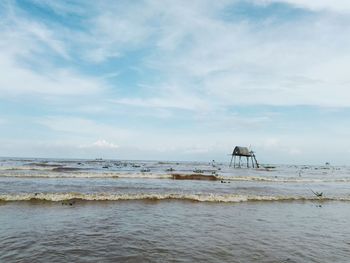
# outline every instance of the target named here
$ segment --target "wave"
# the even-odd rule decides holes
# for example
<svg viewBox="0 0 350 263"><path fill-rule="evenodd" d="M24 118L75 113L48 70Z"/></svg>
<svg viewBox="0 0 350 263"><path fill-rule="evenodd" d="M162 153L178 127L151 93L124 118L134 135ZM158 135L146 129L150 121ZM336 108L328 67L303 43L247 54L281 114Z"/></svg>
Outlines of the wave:
<svg viewBox="0 0 350 263"><path fill-rule="evenodd" d="M47 171L35 173L26 173L21 171L17 173L11 170L11 173L0 173L0 177L30 178L105 178L118 178L151 179L162 179L185 180L197 180L220 181L238 181L255 182L288 183L350 183L350 177L336 178L308 178L290 177L250 176L222 176L216 175L194 174L179 173L175 174L139 173L101 172L102 173L90 172L80 172L77 170L68 168L65 172L51 171Z"/></svg>
<svg viewBox="0 0 350 263"><path fill-rule="evenodd" d="M172 179L177 180L207 180L212 181L219 180L217 176L212 175L196 174L171 174L172 178Z"/></svg>
<svg viewBox="0 0 350 263"><path fill-rule="evenodd" d="M56 172L70 172L83 170L87 170L87 168L71 167L55 166L51 165L49 166L31 166L25 167L21 166L15 167L8 167L4 166L0 167L0 171L46 171L51 172L49 171Z"/></svg>
<svg viewBox="0 0 350 263"><path fill-rule="evenodd" d="M47 166L41 166L35 167L31 166L25 167L21 166L15 167L17 166L0 166L0 171L50 171L54 168Z"/></svg>
<svg viewBox="0 0 350 263"><path fill-rule="evenodd" d="M168 174L134 173L94 173L68 171L63 173L58 172L40 173L32 174L34 173L8 173L0 174L0 177L4 177L25 178L93 178L91 179L102 178L104 179L109 178L133 178L138 179L136 178L153 179L171 179L172 175Z"/></svg>
<svg viewBox="0 0 350 263"><path fill-rule="evenodd" d="M277 177L249 176L217 176L218 180L235 181L258 181L267 182L288 183L323 183L330 182L328 183L335 182L350 182L350 177L348 178L330 178L332 179L326 178L308 178L286 177Z"/></svg>
<svg viewBox="0 0 350 263"><path fill-rule="evenodd" d="M320 202L325 201L350 201L350 196L344 197L327 197L305 196L270 196L248 195L226 194L191 194L169 193L162 194L152 193L129 194L127 193L123 194L105 193L24 193L20 194L0 194L0 202L23 201L48 201L53 202L76 201L117 201L140 200L152 200L156 201L167 200L178 200L202 202L225 203L256 202L299 201L316 201Z"/></svg>
<svg viewBox="0 0 350 263"><path fill-rule="evenodd" d="M186 180L208 180L210 181L215 180L219 180L217 176L212 175L194 174L167 174L145 173L120 173L116 172L112 173L99 173L77 172L80 168L74 169L69 169L59 168L47 173L35 173L37 174L29 173L8 173L0 174L0 177L5 177L28 178L121 178L158 179L163 179Z"/></svg>
<svg viewBox="0 0 350 263"><path fill-rule="evenodd" d="M51 169L53 170L51 171L56 172L72 172L77 171L84 170L84 168L72 167L56 167ZM86 168L85 169L86 171Z"/></svg>
<svg viewBox="0 0 350 263"><path fill-rule="evenodd" d="M60 167L63 165L61 164L57 164L44 162L42 163L43 162L36 163L38 162L34 162L30 163L24 165L31 166L47 167Z"/></svg>

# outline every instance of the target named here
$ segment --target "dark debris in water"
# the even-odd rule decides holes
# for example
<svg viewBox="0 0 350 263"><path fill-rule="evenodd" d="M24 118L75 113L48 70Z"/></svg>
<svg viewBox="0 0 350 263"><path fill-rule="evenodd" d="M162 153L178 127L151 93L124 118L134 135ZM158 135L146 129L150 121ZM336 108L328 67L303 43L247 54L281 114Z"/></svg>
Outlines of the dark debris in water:
<svg viewBox="0 0 350 263"><path fill-rule="evenodd" d="M219 182L224 183L232 183L230 181L226 181L222 180Z"/></svg>
<svg viewBox="0 0 350 263"><path fill-rule="evenodd" d="M216 176L212 175L194 174L187 174L189 175L183 174L172 174L172 178L175 180L205 180L214 181L219 179Z"/></svg>
<svg viewBox="0 0 350 263"><path fill-rule="evenodd" d="M69 206L73 206L76 202L76 200L65 200L64 202L63 200L61 204L64 205Z"/></svg>

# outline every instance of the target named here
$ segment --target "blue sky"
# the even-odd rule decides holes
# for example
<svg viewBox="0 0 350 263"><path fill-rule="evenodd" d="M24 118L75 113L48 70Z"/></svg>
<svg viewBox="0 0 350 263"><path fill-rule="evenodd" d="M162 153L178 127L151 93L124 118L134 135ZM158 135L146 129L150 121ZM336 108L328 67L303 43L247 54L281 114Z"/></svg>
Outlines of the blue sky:
<svg viewBox="0 0 350 263"><path fill-rule="evenodd" d="M6 1L0 2L0 156L22 156L45 157L195 160L226 160L234 145L251 145L260 160L267 163L322 163L347 164L350 159L350 73L350 2L341 0L335 1L280 0L220 1L64 1L34 0Z"/></svg>

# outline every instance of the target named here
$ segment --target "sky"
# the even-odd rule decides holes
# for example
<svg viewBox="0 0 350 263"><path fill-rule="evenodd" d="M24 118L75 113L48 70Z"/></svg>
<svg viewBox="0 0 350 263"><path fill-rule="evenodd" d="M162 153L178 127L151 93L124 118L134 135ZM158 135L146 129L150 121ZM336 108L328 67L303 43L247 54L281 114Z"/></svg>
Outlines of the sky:
<svg viewBox="0 0 350 263"><path fill-rule="evenodd" d="M266 163L313 164L350 164L350 1L346 0L230 0L193 0L95 1L5 0L0 2L0 156L35 157L136 159L143 160L212 160L229 161L229 154L235 145L251 147L256 153L258 161Z"/></svg>

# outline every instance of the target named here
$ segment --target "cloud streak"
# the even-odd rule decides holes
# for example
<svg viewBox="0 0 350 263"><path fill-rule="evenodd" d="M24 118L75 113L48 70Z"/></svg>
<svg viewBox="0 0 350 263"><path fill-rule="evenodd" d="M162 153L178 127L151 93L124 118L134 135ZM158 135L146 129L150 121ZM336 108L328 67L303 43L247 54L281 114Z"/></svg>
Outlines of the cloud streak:
<svg viewBox="0 0 350 263"><path fill-rule="evenodd" d="M300 8L304 8L309 9L313 11L330 11L340 13L346 13L350 12L350 4L348 1L344 0L336 0L332 1L324 0L315 1L301 0L258 0L256 1L263 4L274 3L272 2L287 3L296 6Z"/></svg>

